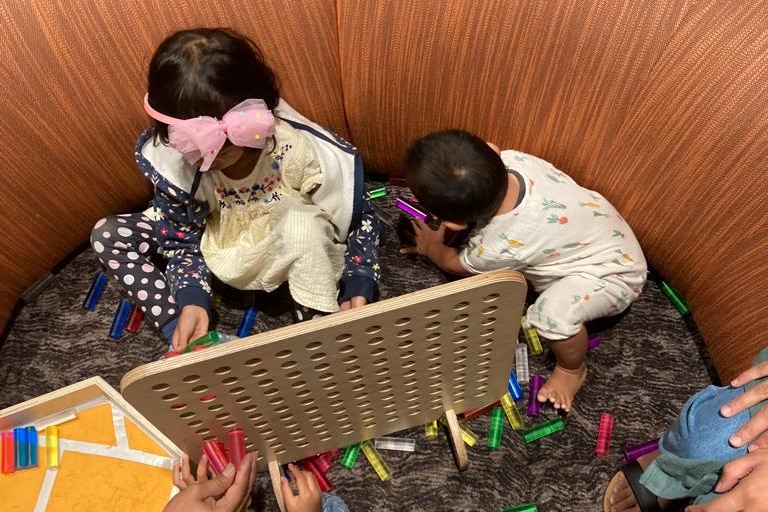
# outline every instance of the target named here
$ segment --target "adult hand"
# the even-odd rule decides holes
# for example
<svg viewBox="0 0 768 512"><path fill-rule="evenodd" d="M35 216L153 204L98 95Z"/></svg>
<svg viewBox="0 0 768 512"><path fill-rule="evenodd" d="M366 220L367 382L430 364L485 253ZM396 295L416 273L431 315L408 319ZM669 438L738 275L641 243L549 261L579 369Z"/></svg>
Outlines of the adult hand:
<svg viewBox="0 0 768 512"><path fill-rule="evenodd" d="M446 227L442 222L436 230L431 229L428 225L419 219L415 219L411 221L414 232L414 246L410 247L401 248L400 252L405 254L414 253L424 256L434 261L433 256L435 247L444 246L445 233Z"/></svg>
<svg viewBox="0 0 768 512"><path fill-rule="evenodd" d="M768 500L764 491L768 486L768 450L761 449L734 459L725 465L715 491L723 494L714 500L704 505L695 505L685 508L686 512L731 512L735 511L756 512L768 512Z"/></svg>
<svg viewBox="0 0 768 512"><path fill-rule="evenodd" d="M294 493L288 481L285 477L281 477L281 487L283 498L287 512L322 512L322 495L314 475L308 472L300 470L293 464L289 464L289 469L296 484L298 495Z"/></svg>
<svg viewBox="0 0 768 512"><path fill-rule="evenodd" d="M197 478L192 478L187 455L182 460L181 468L176 461L173 467L173 482L181 491L164 507L163 512L241 512L246 509L251 499L251 492L256 474L255 468L256 462L255 452L247 453L237 470L231 463L217 476L209 480L207 474L207 459L203 457L197 471Z"/></svg>
<svg viewBox="0 0 768 512"><path fill-rule="evenodd" d="M175 331L174 331L172 339L173 350L178 352L184 348L188 343L197 339L208 333L209 319L208 313L206 309L202 307L194 305L188 305L183 307L180 313Z"/></svg>
<svg viewBox="0 0 768 512"><path fill-rule="evenodd" d="M347 310L366 305L368 300L362 296L355 296L345 301L340 304L340 310L344 311Z"/></svg>
<svg viewBox="0 0 768 512"><path fill-rule="evenodd" d="M768 448L768 404L760 412L753 417L731 436L729 440L730 444L735 447L740 447L747 443L751 443L748 448L750 452L760 448ZM723 416L730 417L752 406L768 399L768 379L746 391L738 397L722 407L720 411ZM754 380L768 375L768 362L763 362L758 365L752 367L741 374L731 382L731 386L740 387Z"/></svg>

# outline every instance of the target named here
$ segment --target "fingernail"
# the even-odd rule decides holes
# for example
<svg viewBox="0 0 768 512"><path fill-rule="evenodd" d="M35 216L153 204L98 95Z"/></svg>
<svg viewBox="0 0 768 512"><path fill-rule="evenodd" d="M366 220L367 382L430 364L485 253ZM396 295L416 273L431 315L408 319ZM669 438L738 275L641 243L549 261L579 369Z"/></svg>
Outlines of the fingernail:
<svg viewBox="0 0 768 512"><path fill-rule="evenodd" d="M224 476L228 477L234 474L235 472L235 468L233 464L229 463L225 468L222 473Z"/></svg>
<svg viewBox="0 0 768 512"><path fill-rule="evenodd" d="M731 409L730 407L726 405L721 408L721 413L725 416L729 416L731 413Z"/></svg>
<svg viewBox="0 0 768 512"><path fill-rule="evenodd" d="M730 442L732 445L736 447L740 447L742 444L742 439L738 436L734 436L730 438Z"/></svg>

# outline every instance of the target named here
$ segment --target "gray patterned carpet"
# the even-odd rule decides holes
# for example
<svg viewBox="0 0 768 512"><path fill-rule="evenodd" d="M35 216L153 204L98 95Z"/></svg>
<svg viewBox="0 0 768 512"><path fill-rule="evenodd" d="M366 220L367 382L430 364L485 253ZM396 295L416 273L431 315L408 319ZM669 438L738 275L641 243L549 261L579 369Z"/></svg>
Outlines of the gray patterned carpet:
<svg viewBox="0 0 768 512"><path fill-rule="evenodd" d="M590 373L562 432L529 445L507 426L500 451L489 452L485 444L488 416L467 423L482 439L469 451L470 469L462 473L457 472L444 431L436 440L426 440L420 427L393 435L417 439L416 453L381 452L394 474L392 481L382 484L362 455L352 471L336 466L328 472L337 492L353 512L376 511L494 511L534 501L540 511L602 511L602 494L609 479L623 460L621 447L658 436L674 417L688 396L711 381L704 348L694 325L683 319L651 281L630 312L611 325L594 326L602 344L588 355ZM122 375L134 367L157 359L165 350L165 343L149 326L116 342L106 336L122 290L111 281L94 313L80 307L99 264L87 249L64 267L41 294L24 306L0 349L0 407L5 407L99 374L117 389ZM384 299L445 282L445 277L426 262L399 255L397 234L388 226L388 241L383 251L384 275L380 294ZM611 412L616 418L611 454L600 459L593 454L600 412ZM285 302L272 305L259 315L253 332L275 328L292 321ZM226 298L220 308L220 332L234 333L243 311L231 300ZM276 511L267 475L257 481L252 509ZM545 354L531 359L531 372L547 375L552 363ZM394 195L375 200L382 213L392 216Z"/></svg>

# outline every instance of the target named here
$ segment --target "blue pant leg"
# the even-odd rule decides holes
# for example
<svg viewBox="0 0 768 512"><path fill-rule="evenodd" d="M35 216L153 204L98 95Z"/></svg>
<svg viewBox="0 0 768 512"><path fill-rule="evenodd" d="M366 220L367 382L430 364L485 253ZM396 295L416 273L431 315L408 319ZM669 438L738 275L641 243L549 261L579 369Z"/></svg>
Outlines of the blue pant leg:
<svg viewBox="0 0 768 512"><path fill-rule="evenodd" d="M694 395L686 402L678 418L663 435L660 442L660 450L688 459L728 461L747 453L746 447L736 448L729 445L728 438L750 419L750 411L744 411L730 418L723 417L719 411L722 406L744 393L744 388L721 387L710 385Z"/></svg>

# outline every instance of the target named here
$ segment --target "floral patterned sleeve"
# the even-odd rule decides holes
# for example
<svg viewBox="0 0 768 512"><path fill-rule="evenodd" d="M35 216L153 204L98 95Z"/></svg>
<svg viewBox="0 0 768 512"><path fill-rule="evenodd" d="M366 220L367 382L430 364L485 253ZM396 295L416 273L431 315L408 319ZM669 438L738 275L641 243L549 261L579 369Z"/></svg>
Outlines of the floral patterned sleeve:
<svg viewBox="0 0 768 512"><path fill-rule="evenodd" d="M156 186L153 204L155 215L155 232L164 255L168 260L166 274L172 294L176 300L180 309L187 305L198 305L210 311L211 297L211 273L204 261L200 248L200 242L208 210L208 204L190 198L180 199L175 190L171 189L171 194Z"/></svg>
<svg viewBox="0 0 768 512"><path fill-rule="evenodd" d="M361 222L358 226L350 231L347 240L347 250L345 256L345 264L341 280L341 290L339 301L343 302L355 296L364 296L368 303L373 302L377 294L377 288L381 275L379 252L382 234L380 221L375 214L373 205L367 191L365 192Z"/></svg>

